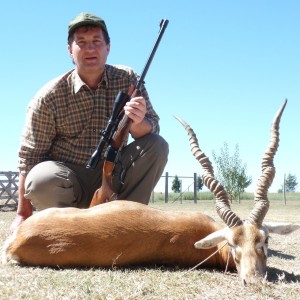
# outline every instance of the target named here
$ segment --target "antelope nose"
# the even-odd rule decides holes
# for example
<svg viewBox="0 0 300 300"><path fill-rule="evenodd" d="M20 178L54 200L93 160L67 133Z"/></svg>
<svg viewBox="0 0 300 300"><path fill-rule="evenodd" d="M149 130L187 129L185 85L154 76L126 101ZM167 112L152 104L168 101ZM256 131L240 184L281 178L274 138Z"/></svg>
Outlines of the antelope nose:
<svg viewBox="0 0 300 300"><path fill-rule="evenodd" d="M262 278L260 276L254 275L256 276L252 276L246 279L247 278L241 278L242 284L243 286L252 285L256 285L262 283Z"/></svg>

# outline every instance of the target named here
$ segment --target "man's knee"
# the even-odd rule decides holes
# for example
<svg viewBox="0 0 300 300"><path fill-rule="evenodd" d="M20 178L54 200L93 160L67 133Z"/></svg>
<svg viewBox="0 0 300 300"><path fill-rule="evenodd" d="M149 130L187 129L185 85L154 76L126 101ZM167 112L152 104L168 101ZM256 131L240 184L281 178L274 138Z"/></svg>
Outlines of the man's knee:
<svg viewBox="0 0 300 300"><path fill-rule="evenodd" d="M167 159L169 152L169 146L165 139L159 135L157 134L151 134L147 136L146 136L148 143L150 146L150 147L149 151L154 152L162 159L168 160Z"/></svg>
<svg viewBox="0 0 300 300"><path fill-rule="evenodd" d="M55 207L76 206L76 201L74 193L74 181L76 181L76 176L69 169L64 166L52 161L46 161L48 162L43 162L35 166L28 174L25 181L25 198L29 199L35 207L39 210L51 207Z"/></svg>
<svg viewBox="0 0 300 300"><path fill-rule="evenodd" d="M125 168L125 173L124 182L122 185L120 179L121 167L117 164L113 178L113 185L118 194L118 199L124 199L138 202L148 204L150 197L152 191L159 179L167 162L169 149L168 144L162 137L156 134L151 134L137 140L128 147L124 156L122 157Z"/></svg>

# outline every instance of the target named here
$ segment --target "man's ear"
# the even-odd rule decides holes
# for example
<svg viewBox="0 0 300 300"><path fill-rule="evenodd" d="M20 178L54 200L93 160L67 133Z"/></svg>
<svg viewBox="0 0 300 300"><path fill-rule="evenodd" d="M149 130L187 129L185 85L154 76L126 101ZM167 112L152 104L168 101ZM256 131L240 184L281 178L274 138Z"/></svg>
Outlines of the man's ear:
<svg viewBox="0 0 300 300"><path fill-rule="evenodd" d="M109 55L110 51L110 43L106 45L107 47L107 55Z"/></svg>
<svg viewBox="0 0 300 300"><path fill-rule="evenodd" d="M67 47L69 53L72 58L73 58L72 49L72 48L69 44Z"/></svg>

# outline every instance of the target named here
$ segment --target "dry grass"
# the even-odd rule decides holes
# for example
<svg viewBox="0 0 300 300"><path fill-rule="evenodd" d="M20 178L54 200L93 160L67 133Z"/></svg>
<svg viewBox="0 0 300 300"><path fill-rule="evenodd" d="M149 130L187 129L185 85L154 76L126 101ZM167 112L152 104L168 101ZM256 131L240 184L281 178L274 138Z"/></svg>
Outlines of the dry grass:
<svg viewBox="0 0 300 300"><path fill-rule="evenodd" d="M226 275L221 271L213 270L199 270L191 271L175 268L166 268L162 267L152 268L110 269L64 269L34 268L0 264L0 299L88 299L221 299L298 299L300 290L300 230L284 237L274 235L270 242L268 270L268 280L260 286L254 286L242 287L236 274ZM284 206L278 201L272 201L270 210L267 216L266 221L278 221L300 223L300 201L293 201ZM198 210L217 218L212 201L200 202L196 205L189 201L182 203L155 203L150 205L163 209L174 210ZM3 243L7 235L9 226L16 212L1 212L0 217L0 243ZM241 205L233 203L233 208L242 218L246 218L252 205L251 201L242 201Z"/></svg>

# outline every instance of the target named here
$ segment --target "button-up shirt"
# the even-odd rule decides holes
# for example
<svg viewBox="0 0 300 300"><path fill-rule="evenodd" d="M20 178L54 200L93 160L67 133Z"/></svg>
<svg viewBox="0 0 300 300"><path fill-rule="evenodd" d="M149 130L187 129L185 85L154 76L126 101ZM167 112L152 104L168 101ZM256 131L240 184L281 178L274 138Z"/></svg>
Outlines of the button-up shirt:
<svg viewBox="0 0 300 300"><path fill-rule="evenodd" d="M21 144L19 152L19 168L21 173L26 175L33 166L42 161L49 160L72 163L82 165L86 165L89 159L99 143L101 130L106 128L108 120L111 114L112 108L115 98L119 91L127 93L131 84L135 85L138 79L138 75L130 67L106 65L103 77L96 90L90 89L81 79L78 75L76 70L72 70L65 74L51 81L42 88L34 97L30 102L27 109L26 122L21 138ZM141 95L145 98L147 107L146 117L152 125L152 133L159 133L159 118L152 106L147 92L143 84L140 89Z"/></svg>

